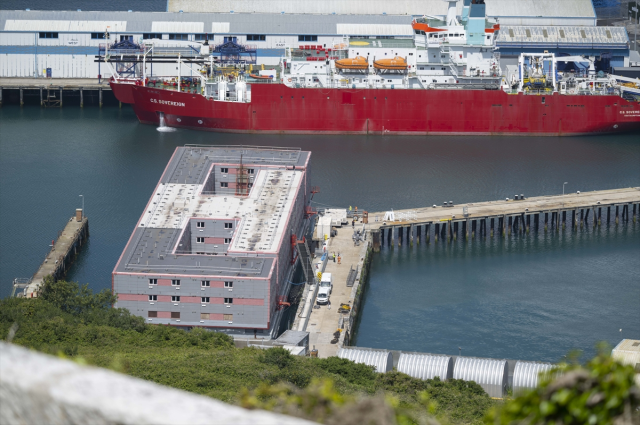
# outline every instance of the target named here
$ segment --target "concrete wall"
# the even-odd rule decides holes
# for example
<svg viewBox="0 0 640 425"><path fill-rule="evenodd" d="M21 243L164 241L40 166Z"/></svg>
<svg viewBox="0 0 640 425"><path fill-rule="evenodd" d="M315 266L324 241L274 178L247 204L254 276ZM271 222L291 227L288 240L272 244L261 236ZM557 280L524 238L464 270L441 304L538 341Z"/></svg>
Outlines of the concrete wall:
<svg viewBox="0 0 640 425"><path fill-rule="evenodd" d="M73 362L38 353L15 345L0 342L0 422L4 425L43 424L73 425L77 424L126 425L154 424L161 425L189 424L282 425L296 425L312 424L307 421L263 411L252 411L229 405L214 399L166 387L103 369L81 366Z"/></svg>

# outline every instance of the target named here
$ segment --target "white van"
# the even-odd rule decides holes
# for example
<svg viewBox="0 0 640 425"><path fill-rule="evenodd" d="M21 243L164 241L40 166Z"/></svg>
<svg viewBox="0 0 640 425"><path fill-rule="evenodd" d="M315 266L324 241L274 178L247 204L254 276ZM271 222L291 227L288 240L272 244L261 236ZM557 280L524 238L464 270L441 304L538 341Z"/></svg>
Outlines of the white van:
<svg viewBox="0 0 640 425"><path fill-rule="evenodd" d="M321 278L320 287L320 288L324 287L328 287L330 288L329 292L331 292L332 288L332 274L330 273L323 273Z"/></svg>
<svg viewBox="0 0 640 425"><path fill-rule="evenodd" d="M332 277L331 273L323 273L321 279L317 297L317 304L329 304L329 297L332 291Z"/></svg>

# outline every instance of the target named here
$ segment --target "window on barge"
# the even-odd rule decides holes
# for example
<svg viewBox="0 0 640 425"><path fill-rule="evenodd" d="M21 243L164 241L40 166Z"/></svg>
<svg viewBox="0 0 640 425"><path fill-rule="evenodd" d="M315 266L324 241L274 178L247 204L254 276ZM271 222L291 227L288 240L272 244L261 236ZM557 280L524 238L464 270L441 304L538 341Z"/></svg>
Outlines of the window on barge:
<svg viewBox="0 0 640 425"><path fill-rule="evenodd" d="M40 32L39 34L39 38L42 39L55 39L59 38L57 32Z"/></svg>
<svg viewBox="0 0 640 425"><path fill-rule="evenodd" d="M266 41L266 35L252 34L250 34L245 37L247 37L247 41Z"/></svg>
<svg viewBox="0 0 640 425"><path fill-rule="evenodd" d="M298 37L298 41L301 42L306 42L304 41L313 42L317 42L317 35L299 35Z"/></svg>

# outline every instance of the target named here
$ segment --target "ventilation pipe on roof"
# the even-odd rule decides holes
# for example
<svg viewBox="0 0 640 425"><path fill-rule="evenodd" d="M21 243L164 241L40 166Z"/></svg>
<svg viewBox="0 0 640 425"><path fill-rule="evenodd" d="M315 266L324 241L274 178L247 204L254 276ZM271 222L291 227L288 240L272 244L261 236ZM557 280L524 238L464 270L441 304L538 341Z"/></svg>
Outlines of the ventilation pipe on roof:
<svg viewBox="0 0 640 425"><path fill-rule="evenodd" d="M448 2L448 6L447 19L446 21L448 26L459 26L456 15L457 4L458 0L443 0Z"/></svg>

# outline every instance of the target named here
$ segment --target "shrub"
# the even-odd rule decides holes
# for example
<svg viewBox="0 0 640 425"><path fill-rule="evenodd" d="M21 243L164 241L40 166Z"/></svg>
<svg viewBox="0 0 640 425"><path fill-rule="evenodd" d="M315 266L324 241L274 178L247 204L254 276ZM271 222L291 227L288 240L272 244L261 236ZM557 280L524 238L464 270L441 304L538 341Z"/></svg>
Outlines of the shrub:
<svg viewBox="0 0 640 425"><path fill-rule="evenodd" d="M542 423L575 425L582 424L627 424L640 423L640 390L634 383L634 368L620 364L609 356L601 346L599 354L584 366L577 364L563 364L549 375L560 377L544 379L538 387L508 402L503 408L492 410L486 417L486 424L505 424L520 423L537 424Z"/></svg>
<svg viewBox="0 0 640 425"><path fill-rule="evenodd" d="M281 369L282 369L288 366L295 360L289 351L281 347L273 347L273 348L266 349L261 357L261 362L267 364L274 365Z"/></svg>
<svg viewBox="0 0 640 425"><path fill-rule="evenodd" d="M373 366L370 366L354 362L350 360L336 357L323 358L317 360L319 367L329 373L338 375L342 377L352 384L364 387L370 392L374 392L375 390L376 373Z"/></svg>

